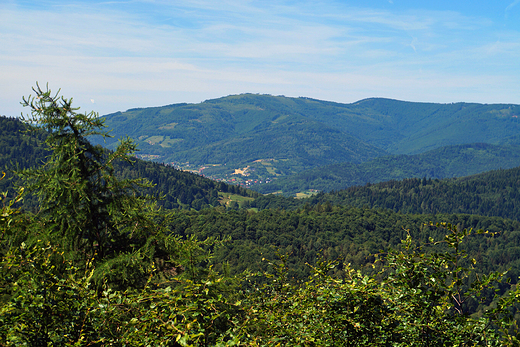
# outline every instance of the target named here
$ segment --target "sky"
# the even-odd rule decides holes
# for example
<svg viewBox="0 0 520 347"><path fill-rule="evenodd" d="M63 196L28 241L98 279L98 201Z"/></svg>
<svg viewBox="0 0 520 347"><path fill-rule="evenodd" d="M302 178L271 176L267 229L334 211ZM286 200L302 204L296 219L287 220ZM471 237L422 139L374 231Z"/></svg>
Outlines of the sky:
<svg viewBox="0 0 520 347"><path fill-rule="evenodd" d="M106 1L0 0L0 115L13 117L28 112L19 104L23 96L29 96L36 82L75 100L73 104L88 112L93 110L102 115L137 107L160 106L183 102L196 103L233 94L252 93L305 97L344 103L351 103L368 97L382 97L410 101L446 103L457 102L502 103L520 104L520 0L424 1L420 0L342 1L336 0L288 1L208 0L110 0Z"/></svg>

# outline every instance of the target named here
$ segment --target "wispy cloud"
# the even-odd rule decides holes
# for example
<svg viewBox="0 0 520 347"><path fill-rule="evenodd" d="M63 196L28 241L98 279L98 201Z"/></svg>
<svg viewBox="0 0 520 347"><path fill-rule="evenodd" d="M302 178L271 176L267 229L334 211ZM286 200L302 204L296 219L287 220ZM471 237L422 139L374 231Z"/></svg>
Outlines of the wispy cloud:
<svg viewBox="0 0 520 347"><path fill-rule="evenodd" d="M520 3L520 0L516 0L514 1L507 6L505 10L506 12L509 11L515 6Z"/></svg>
<svg viewBox="0 0 520 347"><path fill-rule="evenodd" d="M415 46L417 42L418 41L416 37L413 37L412 39L412 43L411 41L410 45L414 51L415 52L417 53L417 51Z"/></svg>
<svg viewBox="0 0 520 347"><path fill-rule="evenodd" d="M44 6L13 1L0 6L0 67L4 84L0 84L0 114L18 114L18 101L36 80L67 90L87 107L92 105L91 98L102 113L140 106L158 105L184 101L193 102L234 93L255 92L315 97L344 102L372 96L386 96L404 99L436 101L475 101L479 96L485 102L518 98L520 91L512 81L519 80L520 74L517 69L506 74L497 65L509 67L517 63L520 50L518 31L501 33L485 15L471 16L454 11L414 9L396 10L397 2L386 9L348 6L338 1L305 1L299 2L259 1L168 1L164 0L136 1L61 2L46 0ZM471 95L460 86L471 82ZM500 87L490 88L489 81L500 83ZM520 1L516 0L508 6L508 11ZM510 86L511 90L503 92L502 86Z"/></svg>

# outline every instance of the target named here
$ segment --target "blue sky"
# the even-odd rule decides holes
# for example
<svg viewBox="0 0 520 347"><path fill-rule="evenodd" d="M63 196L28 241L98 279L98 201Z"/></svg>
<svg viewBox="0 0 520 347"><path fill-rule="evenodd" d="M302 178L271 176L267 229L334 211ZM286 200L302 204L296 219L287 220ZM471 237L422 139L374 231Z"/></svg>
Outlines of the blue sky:
<svg viewBox="0 0 520 347"><path fill-rule="evenodd" d="M170 1L163 0L107 1L2 0L0 7L0 115L17 116L24 110L20 105L21 97L29 95L36 81L61 91L85 111L95 110L101 115L136 107L159 106L182 102L196 102L228 95L248 92L296 97L301 96L347 103L370 97L385 97L409 101L441 102L520 103L520 0L426 1L399 0L363 1L278 1L216 0Z"/></svg>

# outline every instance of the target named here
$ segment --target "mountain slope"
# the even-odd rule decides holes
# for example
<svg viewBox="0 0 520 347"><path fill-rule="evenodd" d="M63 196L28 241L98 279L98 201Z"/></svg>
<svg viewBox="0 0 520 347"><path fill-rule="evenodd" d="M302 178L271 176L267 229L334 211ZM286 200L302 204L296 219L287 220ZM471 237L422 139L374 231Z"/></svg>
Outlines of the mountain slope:
<svg viewBox="0 0 520 347"><path fill-rule="evenodd" d="M429 214L448 213L459 213L508 218L520 221L520 166L505 170L497 170L469 176L439 180L423 178L411 178L398 181L394 180L361 186L353 186L346 189L328 193L320 193L308 198L300 199L285 197L278 195L266 195L256 198L252 206L261 209L294 209L320 205L327 206L334 205L381 209L390 209L400 213Z"/></svg>
<svg viewBox="0 0 520 347"><path fill-rule="evenodd" d="M447 178L467 176L483 172L499 169L509 169L520 165L520 146L499 146L481 143L441 147L421 154L413 155L398 155L377 158L360 164L348 163L339 163L312 169L293 175L280 178L267 184L253 185L252 188L264 194L276 192L281 192L285 195L291 195L311 189L328 192L328 191L345 189L351 186L394 180L401 180L407 178Z"/></svg>
<svg viewBox="0 0 520 347"><path fill-rule="evenodd" d="M290 98L279 96L244 94L210 100L197 104L181 104L129 110L105 116L108 127L112 129L115 137L130 136L139 143L142 157L161 162L173 163L183 168L195 169L213 178L226 179L244 183L249 179L265 181L321 166L339 163L362 163L372 159L390 154L417 154L444 146L477 143L520 145L520 120L520 106L505 104L490 105L461 103L451 104L417 103L378 98L362 100L350 105L304 98ZM232 175L249 167L249 173ZM270 160L270 168L263 165Z"/></svg>
<svg viewBox="0 0 520 347"><path fill-rule="evenodd" d="M365 143L354 136L305 115L299 109L287 104L291 99L267 96L243 95L208 101L200 104L181 104L155 108L135 109L106 116L107 125L117 137L128 135L138 141L143 154L157 156L159 161L180 163L189 162L193 165L199 165L215 163L228 165L228 171L261 159L282 160L286 162L284 166L286 174L296 172L307 168L343 161L360 162L386 154L383 150L374 147Z"/></svg>

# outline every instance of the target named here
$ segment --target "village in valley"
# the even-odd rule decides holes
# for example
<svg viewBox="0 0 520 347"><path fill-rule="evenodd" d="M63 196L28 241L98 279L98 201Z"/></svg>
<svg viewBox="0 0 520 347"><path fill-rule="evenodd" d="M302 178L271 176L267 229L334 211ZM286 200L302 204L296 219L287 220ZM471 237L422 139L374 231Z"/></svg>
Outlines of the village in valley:
<svg viewBox="0 0 520 347"><path fill-rule="evenodd" d="M227 183L241 186L245 188L250 188L255 185L268 183L277 177L281 175L271 163L278 161L274 159L259 159L242 168L228 168L226 164L204 164L200 165L187 162L169 162L164 164L183 171L190 172L206 177L210 179ZM161 156L153 155L140 154L139 157L146 160L159 161Z"/></svg>

